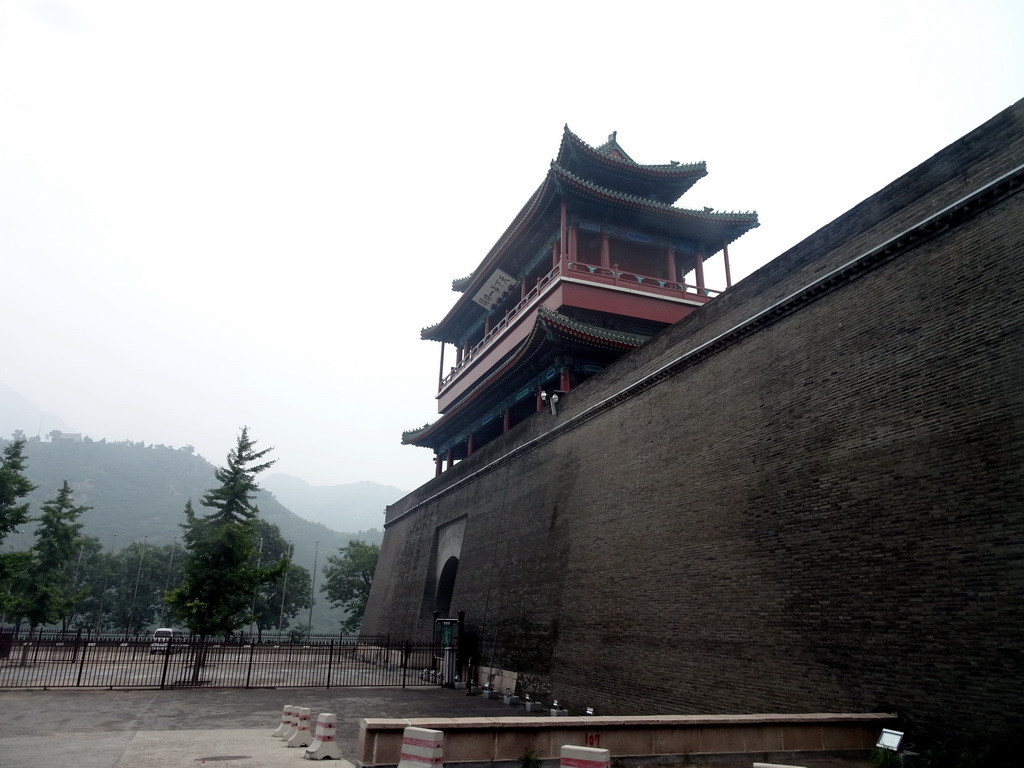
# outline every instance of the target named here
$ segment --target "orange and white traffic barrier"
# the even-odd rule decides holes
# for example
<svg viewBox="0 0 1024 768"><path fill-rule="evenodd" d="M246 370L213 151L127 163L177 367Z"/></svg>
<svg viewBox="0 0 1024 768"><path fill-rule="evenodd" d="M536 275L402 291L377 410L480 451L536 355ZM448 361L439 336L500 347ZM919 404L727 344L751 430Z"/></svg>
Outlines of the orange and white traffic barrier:
<svg viewBox="0 0 1024 768"><path fill-rule="evenodd" d="M271 735L275 737L281 737L291 728L291 720L290 720L292 705L286 704L283 709L280 723L277 729Z"/></svg>
<svg viewBox="0 0 1024 768"><path fill-rule="evenodd" d="M403 732L403 740L398 768L443 768L443 731L411 727L406 727Z"/></svg>
<svg viewBox="0 0 1024 768"><path fill-rule="evenodd" d="M318 717L312 742L304 754L304 759L341 759L341 753L336 740L336 714L322 713Z"/></svg>
<svg viewBox="0 0 1024 768"><path fill-rule="evenodd" d="M560 753L560 768L610 768L610 750L570 745L562 745Z"/></svg>
<svg viewBox="0 0 1024 768"><path fill-rule="evenodd" d="M309 708L301 707L299 711L295 733L291 733L287 741L287 747L291 748L304 747L308 747L311 741L310 726L311 713Z"/></svg>

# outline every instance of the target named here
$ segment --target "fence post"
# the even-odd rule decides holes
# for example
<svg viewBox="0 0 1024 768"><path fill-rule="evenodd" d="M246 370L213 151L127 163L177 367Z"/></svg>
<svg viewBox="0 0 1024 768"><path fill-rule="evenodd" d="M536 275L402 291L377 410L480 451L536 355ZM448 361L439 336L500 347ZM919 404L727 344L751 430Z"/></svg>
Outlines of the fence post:
<svg viewBox="0 0 1024 768"><path fill-rule="evenodd" d="M76 687L81 687L81 681L88 648L88 641L82 641L83 643L81 650L81 655L77 680L76 683Z"/></svg>
<svg viewBox="0 0 1024 768"><path fill-rule="evenodd" d="M403 641L401 665L402 667L402 688L406 688L406 675L408 666L409 652L409 641L407 639Z"/></svg>
<svg viewBox="0 0 1024 768"><path fill-rule="evenodd" d="M165 651L160 684L160 689L164 690L169 663L172 655L172 650L175 639L172 635L168 640Z"/></svg>
<svg viewBox="0 0 1024 768"><path fill-rule="evenodd" d="M326 688L330 689L331 685L331 681L333 661L334 641L332 637L330 641L327 675Z"/></svg>
<svg viewBox="0 0 1024 768"><path fill-rule="evenodd" d="M251 675L254 661L255 643L250 641L250 650L248 666L245 686L247 689L250 687Z"/></svg>

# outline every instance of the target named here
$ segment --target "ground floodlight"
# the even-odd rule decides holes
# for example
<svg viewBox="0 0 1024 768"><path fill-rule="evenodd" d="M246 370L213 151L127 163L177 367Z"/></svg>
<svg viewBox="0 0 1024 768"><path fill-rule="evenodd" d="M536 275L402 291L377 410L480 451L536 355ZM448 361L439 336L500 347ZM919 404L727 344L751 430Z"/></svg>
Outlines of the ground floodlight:
<svg viewBox="0 0 1024 768"><path fill-rule="evenodd" d="M888 729L883 729L875 746L879 748L898 752L904 733Z"/></svg>

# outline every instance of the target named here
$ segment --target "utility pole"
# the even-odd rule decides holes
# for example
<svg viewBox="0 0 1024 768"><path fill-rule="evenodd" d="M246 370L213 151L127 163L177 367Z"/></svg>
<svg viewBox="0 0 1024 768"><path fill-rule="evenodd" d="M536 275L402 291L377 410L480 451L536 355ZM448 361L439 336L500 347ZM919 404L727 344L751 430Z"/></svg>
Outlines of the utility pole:
<svg viewBox="0 0 1024 768"><path fill-rule="evenodd" d="M313 608L315 604L315 590L319 540L316 541L314 560L312 576L312 584L311 601L309 613L308 630L308 636L312 635L313 624L312 620Z"/></svg>

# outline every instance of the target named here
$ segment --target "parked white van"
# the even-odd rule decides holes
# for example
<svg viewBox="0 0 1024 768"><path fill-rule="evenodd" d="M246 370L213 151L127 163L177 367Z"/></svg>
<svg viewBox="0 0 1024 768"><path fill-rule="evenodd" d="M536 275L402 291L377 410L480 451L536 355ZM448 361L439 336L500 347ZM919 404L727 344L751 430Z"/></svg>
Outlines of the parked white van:
<svg viewBox="0 0 1024 768"><path fill-rule="evenodd" d="M151 654L166 653L170 647L172 652L179 652L183 649L186 638L186 634L183 630L170 628L159 628L155 630L151 644Z"/></svg>

